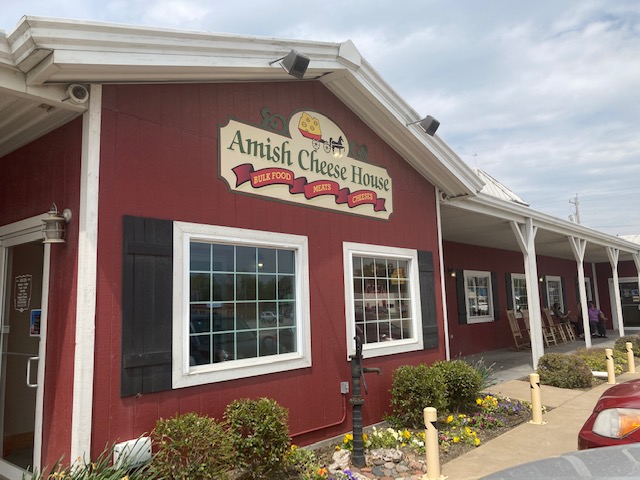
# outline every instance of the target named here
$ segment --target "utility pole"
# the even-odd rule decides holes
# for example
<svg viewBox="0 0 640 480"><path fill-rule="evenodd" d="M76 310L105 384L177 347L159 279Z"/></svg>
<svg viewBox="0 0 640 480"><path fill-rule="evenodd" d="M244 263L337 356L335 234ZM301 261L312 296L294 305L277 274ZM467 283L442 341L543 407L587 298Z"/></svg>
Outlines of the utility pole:
<svg viewBox="0 0 640 480"><path fill-rule="evenodd" d="M576 224L581 224L580 217L580 213L579 209L580 201L579 203L578 193L576 193L574 199L568 201L571 203L575 205L575 214L572 216Z"/></svg>

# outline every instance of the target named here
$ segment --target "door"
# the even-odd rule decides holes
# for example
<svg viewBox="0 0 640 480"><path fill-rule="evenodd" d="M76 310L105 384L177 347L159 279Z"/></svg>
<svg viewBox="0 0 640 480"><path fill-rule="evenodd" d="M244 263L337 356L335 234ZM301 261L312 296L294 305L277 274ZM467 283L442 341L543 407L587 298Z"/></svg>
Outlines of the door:
<svg viewBox="0 0 640 480"><path fill-rule="evenodd" d="M622 313L625 327L636 328L640 327L640 298L637 279L629 281L625 281L619 280Z"/></svg>
<svg viewBox="0 0 640 480"><path fill-rule="evenodd" d="M0 325L1 339L0 376L0 475L12 480L21 478L24 471L33 471L34 465L38 466L39 461L35 460L37 423L36 407L39 387L38 382L43 283L44 247L41 240L0 249L3 254L4 265L3 280L3 300L2 321Z"/></svg>

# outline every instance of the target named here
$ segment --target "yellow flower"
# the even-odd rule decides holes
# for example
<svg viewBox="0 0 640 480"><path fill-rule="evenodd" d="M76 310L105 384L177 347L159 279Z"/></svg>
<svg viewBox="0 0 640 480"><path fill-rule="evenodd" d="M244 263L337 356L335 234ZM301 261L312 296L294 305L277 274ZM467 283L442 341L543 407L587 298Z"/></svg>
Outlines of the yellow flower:
<svg viewBox="0 0 640 480"><path fill-rule="evenodd" d="M471 434L471 430L470 427L466 426L465 429L465 430L467 434Z"/></svg>
<svg viewBox="0 0 640 480"><path fill-rule="evenodd" d="M363 433L363 441L366 442L367 442L368 436L366 433Z"/></svg>
<svg viewBox="0 0 640 480"><path fill-rule="evenodd" d="M402 436L406 439L409 439L411 437L411 433L407 430L405 430L402 432Z"/></svg>
<svg viewBox="0 0 640 480"><path fill-rule="evenodd" d="M476 400L476 404L479 405L481 405L483 402L483 400L479 398Z"/></svg>
<svg viewBox="0 0 640 480"><path fill-rule="evenodd" d="M453 442L455 443L459 443L460 439L460 438L456 436L456 437L453 438Z"/></svg>
<svg viewBox="0 0 640 480"><path fill-rule="evenodd" d="M451 423L453 420L453 416L451 415L450 414L447 418L447 423Z"/></svg>
<svg viewBox="0 0 640 480"><path fill-rule="evenodd" d="M479 438L476 437L474 441L474 445L477 446L479 446L481 442Z"/></svg>
<svg viewBox="0 0 640 480"><path fill-rule="evenodd" d="M126 475L120 480L129 480L129 479L128 475Z"/></svg>

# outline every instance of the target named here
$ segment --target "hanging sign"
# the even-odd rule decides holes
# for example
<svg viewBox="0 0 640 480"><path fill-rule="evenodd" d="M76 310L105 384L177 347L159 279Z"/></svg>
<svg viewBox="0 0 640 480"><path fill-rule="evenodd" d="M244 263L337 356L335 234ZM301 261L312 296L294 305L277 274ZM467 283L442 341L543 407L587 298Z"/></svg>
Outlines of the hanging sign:
<svg viewBox="0 0 640 480"><path fill-rule="evenodd" d="M388 219L393 211L392 181L386 169L348 156L349 146L346 136L334 122L320 113L307 110L293 114L289 120L289 136L231 120L219 130L220 175L234 191L338 211L382 219Z"/></svg>
<svg viewBox="0 0 640 480"><path fill-rule="evenodd" d="M14 309L20 312L23 312L29 309L32 289L32 275L28 274L24 275L15 276L14 295Z"/></svg>

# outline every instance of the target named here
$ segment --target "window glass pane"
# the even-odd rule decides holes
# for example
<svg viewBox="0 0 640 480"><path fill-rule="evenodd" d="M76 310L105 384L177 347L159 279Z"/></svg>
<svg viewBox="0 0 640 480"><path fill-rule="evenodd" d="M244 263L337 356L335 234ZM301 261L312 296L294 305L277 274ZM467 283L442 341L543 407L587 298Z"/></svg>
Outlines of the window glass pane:
<svg viewBox="0 0 640 480"><path fill-rule="evenodd" d="M236 272L256 272L257 270L256 248L252 247L245 247L238 246L236 249Z"/></svg>
<svg viewBox="0 0 640 480"><path fill-rule="evenodd" d="M278 278L278 299L295 299L295 292L294 277L290 275L279 275Z"/></svg>
<svg viewBox="0 0 640 480"><path fill-rule="evenodd" d="M210 256L211 244L198 243L192 242L190 246L190 271L210 271L211 258Z"/></svg>
<svg viewBox="0 0 640 480"><path fill-rule="evenodd" d="M210 274L206 273L191 273L190 278L190 301L210 301Z"/></svg>
<svg viewBox="0 0 640 480"><path fill-rule="evenodd" d="M213 321L213 332L233 332L235 328L235 321L234 316L233 305L225 305L225 307L220 313L214 310Z"/></svg>
<svg viewBox="0 0 640 480"><path fill-rule="evenodd" d="M278 272L282 273L295 274L295 259L294 252L289 250L278 250L278 256L277 254L278 262Z"/></svg>
<svg viewBox="0 0 640 480"><path fill-rule="evenodd" d="M291 326L295 325L296 321L295 316L295 302L291 301L287 301L283 302L278 302L279 325L284 326Z"/></svg>
<svg viewBox="0 0 640 480"><path fill-rule="evenodd" d="M237 358L240 359L249 358L253 358L257 357L257 350L258 346L257 339L257 332L254 330L247 331L241 331L236 334L237 344Z"/></svg>
<svg viewBox="0 0 640 480"><path fill-rule="evenodd" d="M264 273L276 273L276 250L263 248L258 248L258 267L259 272Z"/></svg>
<svg viewBox="0 0 640 480"><path fill-rule="evenodd" d="M236 300L256 300L256 274L237 274L236 277Z"/></svg>
<svg viewBox="0 0 640 480"><path fill-rule="evenodd" d="M280 330L280 339L279 343L280 353L287 353L296 351L296 341L295 328L285 328Z"/></svg>
<svg viewBox="0 0 640 480"><path fill-rule="evenodd" d="M356 256L352 257L353 272L354 278L361 277L363 276L362 259L361 257L354 257Z"/></svg>
<svg viewBox="0 0 640 480"><path fill-rule="evenodd" d="M275 329L270 329L266 330L260 330L260 357L274 355L278 353L278 340L277 336L278 331Z"/></svg>
<svg viewBox="0 0 640 480"><path fill-rule="evenodd" d="M213 254L212 270L218 272L234 272L234 247L231 245L221 245L215 244L211 246L212 248Z"/></svg>
<svg viewBox="0 0 640 480"><path fill-rule="evenodd" d="M257 305L254 301L250 303L240 303L236 304L236 324L238 330L255 329L257 328Z"/></svg>
<svg viewBox="0 0 640 480"><path fill-rule="evenodd" d="M211 331L211 308L206 304L192 304L190 307L190 334L196 334L205 332L208 333Z"/></svg>
<svg viewBox="0 0 640 480"><path fill-rule="evenodd" d="M277 310L276 303L262 303L262 301L259 305L260 313L260 325L262 328L267 327L274 326L278 324L278 314Z"/></svg>
<svg viewBox="0 0 640 480"><path fill-rule="evenodd" d="M234 301L234 274L214 274L213 279L214 283L213 292L213 300L218 301Z"/></svg>
<svg viewBox="0 0 640 480"><path fill-rule="evenodd" d="M213 347L212 356L213 354L212 362L215 363L233 360L235 359L235 350L234 333L224 333L222 334L213 334Z"/></svg>
<svg viewBox="0 0 640 480"><path fill-rule="evenodd" d="M210 338L210 334L203 334L201 335L190 335L190 365L199 365L211 363Z"/></svg>
<svg viewBox="0 0 640 480"><path fill-rule="evenodd" d="M276 275L258 275L258 300L276 300Z"/></svg>

